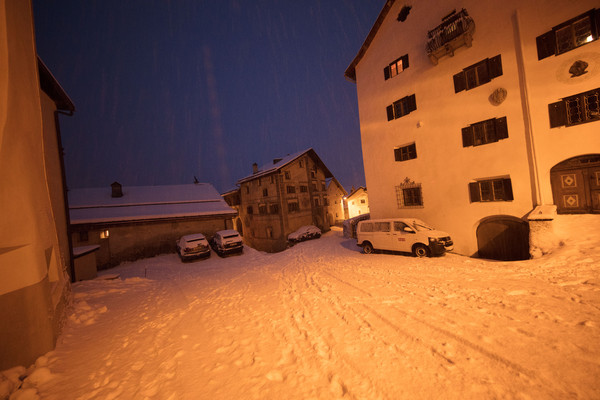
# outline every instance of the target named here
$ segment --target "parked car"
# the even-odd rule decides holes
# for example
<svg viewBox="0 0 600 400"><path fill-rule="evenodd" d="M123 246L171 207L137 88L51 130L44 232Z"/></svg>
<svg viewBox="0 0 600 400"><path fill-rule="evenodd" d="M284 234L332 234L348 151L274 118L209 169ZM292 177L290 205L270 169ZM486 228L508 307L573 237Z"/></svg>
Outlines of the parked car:
<svg viewBox="0 0 600 400"><path fill-rule="evenodd" d="M308 226L303 226L288 235L288 241L291 243L301 242L302 241L321 237L321 230L317 227L313 225L306 225Z"/></svg>
<svg viewBox="0 0 600 400"><path fill-rule="evenodd" d="M360 221L370 219L370 213L354 216L353 218L346 219L343 223L343 236L347 238L357 238L356 233L357 225Z"/></svg>
<svg viewBox="0 0 600 400"><path fill-rule="evenodd" d="M208 242L204 235L200 233L182 236L176 243L177 251L181 259L185 261L197 258L206 257L210 257L210 247Z"/></svg>
<svg viewBox="0 0 600 400"><path fill-rule="evenodd" d="M418 257L443 255L447 251L453 250L453 241L448 233L434 229L421 220L413 218L395 218L391 219L384 219L368 220L359 222L357 232L357 245L362 246L364 254L369 254L376 250L383 250L405 252L409 252Z"/></svg>
<svg viewBox="0 0 600 400"><path fill-rule="evenodd" d="M217 232L216 232L212 240L213 249L221 256L234 253L243 253L243 241L237 230L222 230Z"/></svg>

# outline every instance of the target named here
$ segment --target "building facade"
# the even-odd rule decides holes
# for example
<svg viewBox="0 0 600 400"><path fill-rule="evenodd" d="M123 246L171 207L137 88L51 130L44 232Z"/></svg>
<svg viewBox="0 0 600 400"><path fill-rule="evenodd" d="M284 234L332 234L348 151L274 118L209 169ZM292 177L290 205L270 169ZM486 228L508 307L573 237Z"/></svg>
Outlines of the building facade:
<svg viewBox="0 0 600 400"><path fill-rule="evenodd" d="M348 218L352 218L357 216L366 214L370 213L368 194L365 187L360 187L353 190L346 198L347 207L348 211Z"/></svg>
<svg viewBox="0 0 600 400"><path fill-rule="evenodd" d="M182 236L194 233L202 233L209 239L218 231L232 228L232 220L237 216L237 212L226 204L214 187L207 183L181 185L123 187L118 182L114 182L111 187L101 188L73 189L69 191L72 241L76 248L91 246L99 246L95 252L98 268L103 269L119 264L119 263L176 251L176 241Z"/></svg>
<svg viewBox="0 0 600 400"><path fill-rule="evenodd" d="M598 134L600 82L600 14L595 1L568 2L549 0L495 2L428 0L408 6L399 1L388 0L361 49L345 72L347 78L356 82L365 173L373 218L414 216L452 234L456 253L503 259L528 258L528 216L536 207L552 205L561 213L600 212L600 138Z"/></svg>
<svg viewBox="0 0 600 400"><path fill-rule="evenodd" d="M72 114L74 105L47 68L36 55L32 9L30 1L0 1L0 95L0 320L2 324L0 331L0 370L19 365L29 366L41 355L53 349L64 318L64 310L70 295L69 275L72 264L71 249L68 238L67 208L58 113Z"/></svg>
<svg viewBox="0 0 600 400"><path fill-rule="evenodd" d="M334 177L327 181L327 194L326 198L327 204L327 216L330 226L337 225L341 225L346 218L347 220L344 203L347 192L339 182Z"/></svg>
<svg viewBox="0 0 600 400"><path fill-rule="evenodd" d="M303 225L315 225L324 232L329 230L330 226L327 216L327 193L326 180L334 177L312 148L283 158L274 159L272 163L259 167L254 163L252 174L239 180L239 214L245 243L258 250L270 252L283 251L287 246L287 236Z"/></svg>

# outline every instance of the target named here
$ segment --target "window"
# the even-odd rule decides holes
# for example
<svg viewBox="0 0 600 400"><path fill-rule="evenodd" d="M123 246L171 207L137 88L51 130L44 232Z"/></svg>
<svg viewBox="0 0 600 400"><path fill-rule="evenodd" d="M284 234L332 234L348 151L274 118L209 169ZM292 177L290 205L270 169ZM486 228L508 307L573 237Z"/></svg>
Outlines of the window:
<svg viewBox="0 0 600 400"><path fill-rule="evenodd" d="M304 193L307 192L308 192L308 186L306 185L300 185L300 192Z"/></svg>
<svg viewBox="0 0 600 400"><path fill-rule="evenodd" d="M253 207L250 205L251 206L247 206L247 214L253 214Z"/></svg>
<svg viewBox="0 0 600 400"><path fill-rule="evenodd" d="M552 30L541 35L536 38L536 42L538 57L538 61L553 55L559 55L598 39L600 35L600 9L593 9L589 11L563 23L552 28Z"/></svg>
<svg viewBox="0 0 600 400"><path fill-rule="evenodd" d="M296 200L295 202L288 202L288 212L295 212L299 211L299 204Z"/></svg>
<svg viewBox="0 0 600 400"><path fill-rule="evenodd" d="M285 171L284 174L286 180L289 180L290 179L290 175L289 171Z"/></svg>
<svg viewBox="0 0 600 400"><path fill-rule="evenodd" d="M268 189L266 188L264 189L263 190L263 197L267 197L268 195Z"/></svg>
<svg viewBox="0 0 600 400"><path fill-rule="evenodd" d="M275 203L269 205L269 210L270 214L278 214L279 212L279 204Z"/></svg>
<svg viewBox="0 0 600 400"><path fill-rule="evenodd" d="M394 149L394 151L395 161L404 161L417 158L416 147L415 143L413 143L408 145L399 147Z"/></svg>
<svg viewBox="0 0 600 400"><path fill-rule="evenodd" d="M267 205L265 204L259 204L258 208L259 212L260 215L264 215L267 214Z"/></svg>
<svg viewBox="0 0 600 400"><path fill-rule="evenodd" d="M501 55L497 55L497 56L483 60L464 69L464 70L453 76L455 91L457 93L465 90L469 90L482 85L503 74L502 68Z"/></svg>
<svg viewBox="0 0 600 400"><path fill-rule="evenodd" d="M109 230L104 230L100 232L100 238L103 239L108 239L109 237Z"/></svg>
<svg viewBox="0 0 600 400"><path fill-rule="evenodd" d="M390 222L363 222L361 225L361 232L390 232Z"/></svg>
<svg viewBox="0 0 600 400"><path fill-rule="evenodd" d="M362 199L360 200L361 204L366 204L366 200L364 199Z"/></svg>
<svg viewBox="0 0 600 400"><path fill-rule="evenodd" d="M410 181L407 179L401 184L396 187L396 195L398 208L404 208L417 207L419 208L423 206L423 199L422 194L421 185Z"/></svg>
<svg viewBox="0 0 600 400"><path fill-rule="evenodd" d="M302 168L303 168L304 164L303 166L303 160L300 160L299 163L299 167Z"/></svg>
<svg viewBox="0 0 600 400"><path fill-rule="evenodd" d="M548 106L549 110L550 126L552 128L563 126L571 126L600 120L600 87L590 91L567 97L556 103L553 103Z"/></svg>
<svg viewBox="0 0 600 400"><path fill-rule="evenodd" d="M321 181L321 191L325 191L326 190L326 186L324 181Z"/></svg>
<svg viewBox="0 0 600 400"><path fill-rule="evenodd" d="M408 58L408 54L406 54L394 61L384 68L384 79L386 80L391 78L397 75L409 66Z"/></svg>
<svg viewBox="0 0 600 400"><path fill-rule="evenodd" d="M319 207L320 205L320 199L318 197L314 197L316 198L313 198L313 203L315 207Z"/></svg>
<svg viewBox="0 0 600 400"><path fill-rule="evenodd" d="M482 180L469 183L469 189L471 202L509 201L514 199L513 198L512 186L510 178L502 178L498 179Z"/></svg>
<svg viewBox="0 0 600 400"><path fill-rule="evenodd" d="M249 185L246 185L246 193L249 194Z"/></svg>
<svg viewBox="0 0 600 400"><path fill-rule="evenodd" d="M315 170L311 170L311 178L315 179L316 177L316 172Z"/></svg>
<svg viewBox="0 0 600 400"><path fill-rule="evenodd" d="M313 191L317 191L317 184L316 182L312 182L311 185L311 187Z"/></svg>
<svg viewBox="0 0 600 400"><path fill-rule="evenodd" d="M286 189L288 194L292 194L296 193L295 186L288 185L287 187L286 185Z"/></svg>
<svg viewBox="0 0 600 400"><path fill-rule="evenodd" d="M463 147L476 146L496 142L502 139L508 138L507 124L506 117L500 117L478 122L464 128L462 128L462 135Z"/></svg>
<svg viewBox="0 0 600 400"><path fill-rule="evenodd" d="M275 175L271 175L270 178L270 183L273 183L271 184L275 183Z"/></svg>
<svg viewBox="0 0 600 400"><path fill-rule="evenodd" d="M329 206L329 204L330 206L329 201L327 197L324 197L324 204L325 206Z"/></svg>
<svg viewBox="0 0 600 400"><path fill-rule="evenodd" d="M416 99L415 94L412 94L394 102L392 105L387 106L386 110L387 114L388 121L400 118L404 116L417 109L416 104Z"/></svg>

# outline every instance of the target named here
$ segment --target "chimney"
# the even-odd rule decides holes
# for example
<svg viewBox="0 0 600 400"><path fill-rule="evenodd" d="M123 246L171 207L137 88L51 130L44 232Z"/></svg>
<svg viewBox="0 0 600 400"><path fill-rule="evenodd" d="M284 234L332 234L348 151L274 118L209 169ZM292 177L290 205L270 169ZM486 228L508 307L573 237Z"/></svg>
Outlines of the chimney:
<svg viewBox="0 0 600 400"><path fill-rule="evenodd" d="M257 163L253 163L252 167L253 169L253 174L256 174L258 171L258 167Z"/></svg>
<svg viewBox="0 0 600 400"><path fill-rule="evenodd" d="M273 160L273 164L277 164L278 162L282 161L282 158L276 158L274 159Z"/></svg>
<svg viewBox="0 0 600 400"><path fill-rule="evenodd" d="M122 186L121 184L115 181L111 185L112 190L112 194L111 197L116 198L123 197Z"/></svg>

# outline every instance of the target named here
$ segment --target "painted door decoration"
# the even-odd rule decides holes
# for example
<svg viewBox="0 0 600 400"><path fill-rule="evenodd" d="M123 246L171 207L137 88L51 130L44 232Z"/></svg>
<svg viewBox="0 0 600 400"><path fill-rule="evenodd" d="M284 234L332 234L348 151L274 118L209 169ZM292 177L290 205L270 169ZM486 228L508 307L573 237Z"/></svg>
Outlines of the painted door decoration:
<svg viewBox="0 0 600 400"><path fill-rule="evenodd" d="M557 206L557 211L559 214L582 213L600 213L600 155L586 155L567 160L557 165L551 169L551 182L554 202Z"/></svg>

